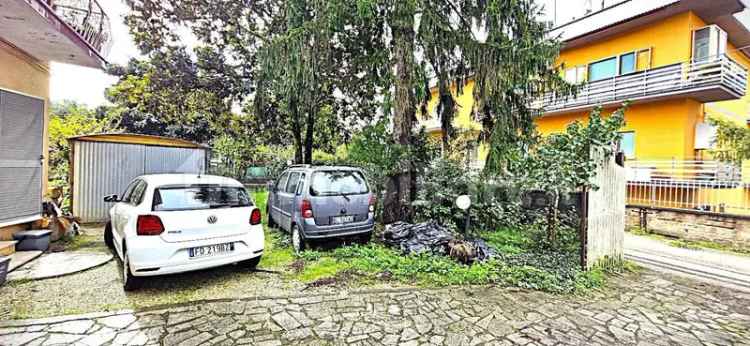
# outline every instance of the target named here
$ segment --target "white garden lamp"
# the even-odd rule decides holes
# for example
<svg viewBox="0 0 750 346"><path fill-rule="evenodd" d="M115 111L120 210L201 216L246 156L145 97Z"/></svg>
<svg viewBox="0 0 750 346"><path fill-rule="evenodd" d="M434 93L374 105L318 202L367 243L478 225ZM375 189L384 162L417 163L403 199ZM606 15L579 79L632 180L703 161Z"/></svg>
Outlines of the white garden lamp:
<svg viewBox="0 0 750 346"><path fill-rule="evenodd" d="M469 208L471 204L471 200L469 195L461 195L457 197L455 202L457 207L463 210L467 210Z"/></svg>
<svg viewBox="0 0 750 346"><path fill-rule="evenodd" d="M458 208L465 211L466 213L466 218L465 231L468 235L470 223L470 215L468 211L468 207L469 208L471 204L471 200L469 195L461 195L456 198L456 199L455 203Z"/></svg>

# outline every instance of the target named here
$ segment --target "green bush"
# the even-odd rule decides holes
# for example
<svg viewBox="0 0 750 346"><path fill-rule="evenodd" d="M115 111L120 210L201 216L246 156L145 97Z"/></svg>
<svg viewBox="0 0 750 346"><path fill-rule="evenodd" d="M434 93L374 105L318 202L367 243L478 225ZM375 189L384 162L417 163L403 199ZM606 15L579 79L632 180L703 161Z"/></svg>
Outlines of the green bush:
<svg viewBox="0 0 750 346"><path fill-rule="evenodd" d="M466 232L465 227L466 211L461 210L455 205L455 201L458 196L466 194L470 196L472 203L468 211L471 217L470 224L470 230L490 230L505 227L519 227L523 224L522 209L516 197L515 201L509 187L490 182L487 178L479 174L469 173L463 164L450 159L435 158L417 181L417 197L413 204L417 221L426 221L433 220L454 231Z"/></svg>
<svg viewBox="0 0 750 346"><path fill-rule="evenodd" d="M388 276L399 281L441 286L450 285L485 284L496 284L541 290L560 293L569 293L599 287L604 283L604 277L598 272L584 272L579 269L578 263L573 257L555 253L520 253L516 255L503 255L495 259L469 265L460 264L447 257L425 253L405 255L397 251L378 244L370 244L366 246L357 245L339 248L333 251L333 257L350 265L352 269L365 273Z"/></svg>

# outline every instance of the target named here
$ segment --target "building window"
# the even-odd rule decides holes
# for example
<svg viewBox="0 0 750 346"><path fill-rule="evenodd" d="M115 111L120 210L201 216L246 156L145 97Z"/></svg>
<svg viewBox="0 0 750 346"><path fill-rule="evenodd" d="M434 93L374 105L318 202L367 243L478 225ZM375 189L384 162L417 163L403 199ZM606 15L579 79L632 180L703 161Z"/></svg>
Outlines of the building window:
<svg viewBox="0 0 750 346"><path fill-rule="evenodd" d="M710 60L726 53L726 48L727 34L717 26L713 25L698 29L693 32L693 61L700 62Z"/></svg>
<svg viewBox="0 0 750 346"><path fill-rule="evenodd" d="M595 81L616 76L617 74L617 57L614 57L596 62L589 64L588 69L588 73L589 81Z"/></svg>
<svg viewBox="0 0 750 346"><path fill-rule="evenodd" d="M619 143L619 150L623 152L626 158L631 159L635 158L635 137L634 132L621 132L621 139Z"/></svg>
<svg viewBox="0 0 750 346"><path fill-rule="evenodd" d="M619 74L621 75L630 73L635 72L636 66L636 55L634 51L630 53L622 54L619 58Z"/></svg>
<svg viewBox="0 0 750 346"><path fill-rule="evenodd" d="M637 52L636 63L636 67L637 71L642 71L650 68L651 66L651 50L650 48L648 49L644 49Z"/></svg>
<svg viewBox="0 0 750 346"><path fill-rule="evenodd" d="M564 79L569 83L574 84L578 84L582 83L586 81L586 66L576 66L565 70Z"/></svg>

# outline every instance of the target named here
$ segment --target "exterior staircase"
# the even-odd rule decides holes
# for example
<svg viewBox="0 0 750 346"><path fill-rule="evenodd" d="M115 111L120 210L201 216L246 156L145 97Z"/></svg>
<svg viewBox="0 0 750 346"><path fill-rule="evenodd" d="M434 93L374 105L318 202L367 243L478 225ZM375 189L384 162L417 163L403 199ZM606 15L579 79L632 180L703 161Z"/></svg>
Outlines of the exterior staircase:
<svg viewBox="0 0 750 346"><path fill-rule="evenodd" d="M10 241L0 241L0 256L10 256L14 254L16 252L15 247L17 241L12 240Z"/></svg>
<svg viewBox="0 0 750 346"><path fill-rule="evenodd" d="M8 271L10 272L19 267L40 256L44 252L40 251L19 251L17 252L15 248L17 241L13 240L14 241L0 241L0 256L9 257L10 261Z"/></svg>

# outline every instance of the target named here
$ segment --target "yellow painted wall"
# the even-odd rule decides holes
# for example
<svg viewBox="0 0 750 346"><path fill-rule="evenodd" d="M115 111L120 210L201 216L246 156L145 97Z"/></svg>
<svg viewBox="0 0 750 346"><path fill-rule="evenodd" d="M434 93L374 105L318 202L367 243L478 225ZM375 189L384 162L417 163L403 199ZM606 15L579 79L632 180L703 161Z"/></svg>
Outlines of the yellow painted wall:
<svg viewBox="0 0 750 346"><path fill-rule="evenodd" d="M0 40L0 88L44 99L45 101L43 146L42 148L44 157L42 183L42 191L47 191L48 167L47 159L48 155L49 90L49 72L48 67L40 63L24 53ZM15 228L8 227L4 229L0 229L0 240L10 237L10 230Z"/></svg>
<svg viewBox="0 0 750 346"><path fill-rule="evenodd" d="M626 113L626 128L622 131L635 131L636 159L657 159L670 158L691 159L697 156L693 149L695 125L705 120L705 115L716 115L731 119L743 124L747 118L750 101L750 87L748 93L741 99L711 103L704 105L691 99L682 99L632 105ZM561 51L558 63L567 67L583 65L616 55L632 51L651 48L651 68L689 61L692 54L692 32L697 29L706 26L705 22L692 12L684 12L653 24L594 43ZM572 114L556 115L540 118L537 123L541 132L546 134L564 129L565 125L576 119L585 119L587 111ZM750 60L729 43L726 52L733 60L750 69Z"/></svg>
<svg viewBox="0 0 750 346"><path fill-rule="evenodd" d="M583 65L616 55L636 50L652 48L651 64L652 68L689 60L691 55L691 25L694 15L690 12L685 12L671 17L650 25L641 27L636 30L625 33L583 46L561 51L558 63L563 64L568 67Z"/></svg>
<svg viewBox="0 0 750 346"><path fill-rule="evenodd" d="M688 159L694 157L694 139L695 125L702 120L701 103L691 99L676 99L666 101L631 105L625 114L626 124L622 131L633 131L635 135L635 159L664 159L669 158ZM555 116L542 117L536 121L539 131L544 134L563 131L568 124L578 119L585 121L589 113L589 111ZM610 115L616 108L603 110L604 115Z"/></svg>
<svg viewBox="0 0 750 346"><path fill-rule="evenodd" d="M635 159L646 160L673 158L680 159L695 159L694 142L695 125L705 119L704 114L722 116L744 123L750 109L750 87L747 95L741 99L712 103L704 105L694 100L685 98L632 105L626 113L626 126L623 131L635 131ZM650 25L587 45L563 50L557 62L567 67L583 65L623 53L645 49L651 49L651 68L689 61L692 54L692 31L706 25L704 21L692 12L684 12ZM471 119L473 82L469 82L457 98L460 108L454 124L458 128L478 130L481 126ZM576 119L585 120L589 111L568 114L547 116L537 119L536 123L541 133L547 134L564 130L565 126ZM729 44L727 48L728 55L743 66L750 68L750 60ZM437 90L433 88L428 110L432 113L438 101ZM486 157L486 146L480 147L480 158ZM429 124L429 122L420 117L420 123ZM437 131L431 134L438 138L441 132ZM614 109L608 109L604 114L611 113Z"/></svg>
<svg viewBox="0 0 750 346"><path fill-rule="evenodd" d="M453 119L454 128L466 130L473 130L477 131L481 129L481 125L472 119L473 101L473 89L475 84L473 81L469 81L462 89L461 94L457 94L457 91L455 87L451 87L451 91L456 101L458 109L458 115ZM433 88L431 91L431 97L428 103L428 114L433 114L438 103L439 99L439 94L437 88ZM418 119L420 123L429 126L430 122L426 117L419 115ZM439 133L436 134L439 138ZM433 124L435 123L433 119Z"/></svg>

